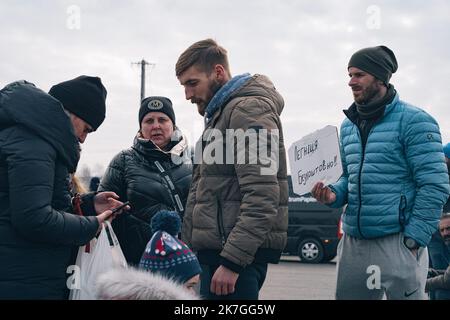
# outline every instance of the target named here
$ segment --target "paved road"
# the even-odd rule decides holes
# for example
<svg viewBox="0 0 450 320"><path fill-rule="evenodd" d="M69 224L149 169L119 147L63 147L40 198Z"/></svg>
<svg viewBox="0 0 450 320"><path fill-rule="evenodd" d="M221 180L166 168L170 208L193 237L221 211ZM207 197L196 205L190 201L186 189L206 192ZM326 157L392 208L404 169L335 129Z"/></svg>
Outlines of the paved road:
<svg viewBox="0 0 450 320"><path fill-rule="evenodd" d="M336 282L336 263L334 259L331 263L319 264L310 264L300 263L298 257L290 256L284 256L278 265L269 264L268 274L264 285L260 293L260 300L272 299L277 300L329 300L334 299L334 294Z"/></svg>

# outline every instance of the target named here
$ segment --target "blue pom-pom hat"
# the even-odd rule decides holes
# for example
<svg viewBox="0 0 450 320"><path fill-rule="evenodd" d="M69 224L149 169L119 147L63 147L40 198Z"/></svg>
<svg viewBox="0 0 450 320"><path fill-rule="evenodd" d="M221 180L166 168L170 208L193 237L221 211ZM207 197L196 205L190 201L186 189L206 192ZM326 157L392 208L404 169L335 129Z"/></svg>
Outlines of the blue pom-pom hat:
<svg viewBox="0 0 450 320"><path fill-rule="evenodd" d="M140 261L139 267L148 271L155 272L165 275L181 283L184 283L196 275L202 272L198 259L189 247L177 237L181 227L181 220L177 212L164 210L157 213L151 220L151 226L154 233L152 237L148 243Z"/></svg>

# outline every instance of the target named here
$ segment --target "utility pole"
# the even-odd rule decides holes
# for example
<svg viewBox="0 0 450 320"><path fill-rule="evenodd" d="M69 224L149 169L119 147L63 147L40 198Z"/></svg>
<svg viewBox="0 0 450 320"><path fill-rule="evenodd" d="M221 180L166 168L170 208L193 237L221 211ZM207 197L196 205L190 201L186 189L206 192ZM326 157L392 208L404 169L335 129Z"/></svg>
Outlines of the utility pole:
<svg viewBox="0 0 450 320"><path fill-rule="evenodd" d="M146 65L150 65L152 66L156 65L154 63L150 63L142 59L141 61L136 63L132 63L132 64L136 64L141 66L141 93L140 91L141 97L140 101L142 101L145 97L145 79Z"/></svg>

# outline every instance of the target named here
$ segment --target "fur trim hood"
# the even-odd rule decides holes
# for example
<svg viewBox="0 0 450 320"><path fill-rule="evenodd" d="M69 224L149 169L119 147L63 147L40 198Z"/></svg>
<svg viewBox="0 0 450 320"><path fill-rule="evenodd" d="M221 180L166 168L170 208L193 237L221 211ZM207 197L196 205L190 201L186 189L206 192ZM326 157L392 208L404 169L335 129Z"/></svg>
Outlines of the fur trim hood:
<svg viewBox="0 0 450 320"><path fill-rule="evenodd" d="M99 276L97 283L97 298L101 300L199 300L198 296L188 291L185 287L178 283L161 275L137 269L130 268L126 269L115 269L107 272Z"/></svg>

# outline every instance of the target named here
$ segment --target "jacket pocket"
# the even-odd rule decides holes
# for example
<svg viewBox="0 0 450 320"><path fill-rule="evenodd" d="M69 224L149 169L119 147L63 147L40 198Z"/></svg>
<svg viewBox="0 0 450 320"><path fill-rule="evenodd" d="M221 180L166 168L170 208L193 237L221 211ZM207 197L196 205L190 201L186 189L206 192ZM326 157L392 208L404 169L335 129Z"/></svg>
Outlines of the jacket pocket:
<svg viewBox="0 0 450 320"><path fill-rule="evenodd" d="M405 225L405 219L406 221L405 213L407 205L406 195L401 195L399 206L399 223L402 228L403 229Z"/></svg>
<svg viewBox="0 0 450 320"><path fill-rule="evenodd" d="M224 224L223 217L223 211L222 202L218 196L217 198L217 222L218 230L222 246L222 249L225 245L226 241Z"/></svg>

